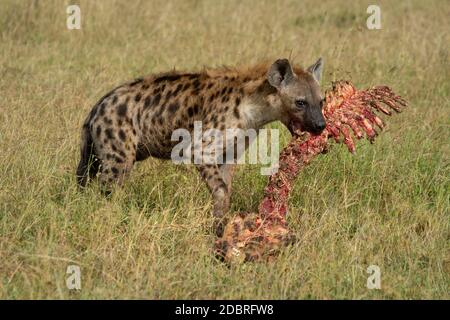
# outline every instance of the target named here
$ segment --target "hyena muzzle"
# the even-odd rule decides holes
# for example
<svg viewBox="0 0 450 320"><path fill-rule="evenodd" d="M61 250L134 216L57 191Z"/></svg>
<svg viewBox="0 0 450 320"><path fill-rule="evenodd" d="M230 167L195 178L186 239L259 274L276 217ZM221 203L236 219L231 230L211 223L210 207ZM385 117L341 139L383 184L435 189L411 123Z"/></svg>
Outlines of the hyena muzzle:
<svg viewBox="0 0 450 320"><path fill-rule="evenodd" d="M104 190L109 192L114 184L121 185L131 170L135 162L151 157L170 160L172 148L178 143L170 139L174 129L184 128L192 132L195 121L201 121L203 129L216 129L222 131L229 129L259 129L266 124L278 120L285 124L291 132L297 128L314 133L320 133L325 127L325 122L322 112L322 99L319 83L323 64L321 59L305 70L291 65L287 59L280 59L271 64L260 64L252 67L238 68L209 69L196 73L169 72L137 79L116 88L101 98L91 111L83 124L81 142L81 158L77 171L78 184L83 188L89 179L99 175L99 180ZM213 196L216 221L216 232L220 234L222 217L229 208L229 202L234 164L199 164L196 165Z"/></svg>

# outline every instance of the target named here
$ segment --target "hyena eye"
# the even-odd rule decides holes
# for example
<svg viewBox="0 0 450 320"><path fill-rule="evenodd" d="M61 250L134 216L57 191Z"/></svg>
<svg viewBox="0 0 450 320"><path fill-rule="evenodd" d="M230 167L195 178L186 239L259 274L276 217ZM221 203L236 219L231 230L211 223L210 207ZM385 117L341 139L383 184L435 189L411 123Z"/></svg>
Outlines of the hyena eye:
<svg viewBox="0 0 450 320"><path fill-rule="evenodd" d="M302 99L299 99L295 101L295 105L300 108L302 108L306 106L307 104L307 102L306 101Z"/></svg>

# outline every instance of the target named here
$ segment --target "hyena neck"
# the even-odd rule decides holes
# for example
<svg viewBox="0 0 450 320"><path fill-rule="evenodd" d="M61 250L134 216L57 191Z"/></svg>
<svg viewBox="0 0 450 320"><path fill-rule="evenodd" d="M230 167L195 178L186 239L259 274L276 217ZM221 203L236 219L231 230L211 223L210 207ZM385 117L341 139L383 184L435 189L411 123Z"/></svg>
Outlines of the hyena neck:
<svg viewBox="0 0 450 320"><path fill-rule="evenodd" d="M264 76L250 86L246 88L244 98L240 107L241 112L245 118L248 128L258 129L265 125L274 121L281 120L282 115L281 110L281 106L276 108L276 89L270 86Z"/></svg>

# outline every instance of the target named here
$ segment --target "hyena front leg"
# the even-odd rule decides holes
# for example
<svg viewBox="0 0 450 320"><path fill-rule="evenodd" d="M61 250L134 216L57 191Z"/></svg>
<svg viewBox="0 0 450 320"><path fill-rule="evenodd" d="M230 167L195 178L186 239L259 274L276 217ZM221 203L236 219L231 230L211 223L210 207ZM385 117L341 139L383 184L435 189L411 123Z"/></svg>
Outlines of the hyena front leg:
<svg viewBox="0 0 450 320"><path fill-rule="evenodd" d="M224 222L224 214L229 210L230 200L229 187L226 182L218 165L214 164L197 165L197 167L202 177L205 181L213 197L213 214L215 219L214 222L214 228L216 235L221 236L223 232Z"/></svg>
<svg viewBox="0 0 450 320"><path fill-rule="evenodd" d="M228 193L231 197L232 187L232 181L234 174L236 166L233 164L221 164L223 165L219 165L220 171L228 190Z"/></svg>

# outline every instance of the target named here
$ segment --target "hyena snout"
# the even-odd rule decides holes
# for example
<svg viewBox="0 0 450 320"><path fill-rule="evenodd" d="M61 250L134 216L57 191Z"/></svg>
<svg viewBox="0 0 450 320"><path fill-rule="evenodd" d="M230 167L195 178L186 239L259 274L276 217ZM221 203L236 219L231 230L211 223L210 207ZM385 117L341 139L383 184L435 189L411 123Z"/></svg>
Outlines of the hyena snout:
<svg viewBox="0 0 450 320"><path fill-rule="evenodd" d="M319 134L324 130L326 126L326 122L321 109L317 110L313 110L308 113L306 119L305 124L306 130L314 134Z"/></svg>
<svg viewBox="0 0 450 320"><path fill-rule="evenodd" d="M314 123L312 127L311 131L316 134L319 134L325 129L326 125L325 120L323 119Z"/></svg>

